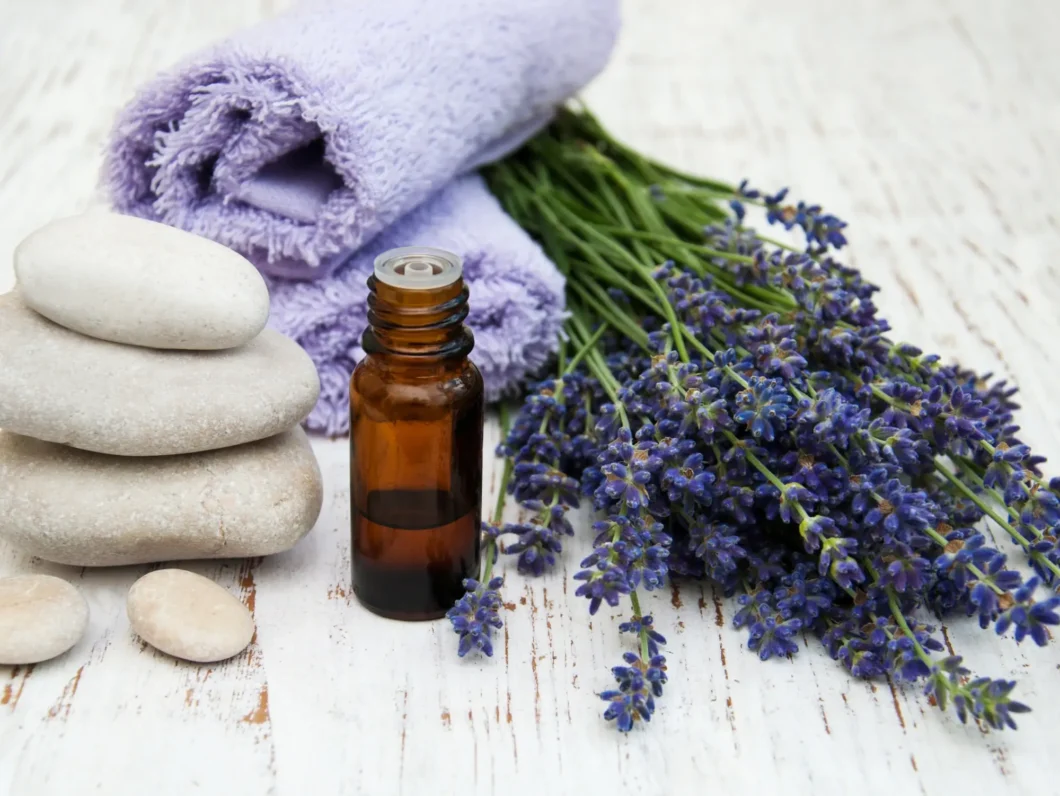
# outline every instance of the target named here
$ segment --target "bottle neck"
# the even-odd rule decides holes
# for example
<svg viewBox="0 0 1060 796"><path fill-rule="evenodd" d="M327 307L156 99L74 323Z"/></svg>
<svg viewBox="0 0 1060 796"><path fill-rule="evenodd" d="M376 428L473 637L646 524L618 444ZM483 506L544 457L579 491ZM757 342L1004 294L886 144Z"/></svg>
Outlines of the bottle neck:
<svg viewBox="0 0 1060 796"><path fill-rule="evenodd" d="M390 285L372 276L368 281L370 292L367 303L369 327L364 332L362 345L366 353L391 355L433 361L440 359L465 358L473 348L473 336L463 322L468 314L468 290L461 279L439 288L413 289Z"/></svg>

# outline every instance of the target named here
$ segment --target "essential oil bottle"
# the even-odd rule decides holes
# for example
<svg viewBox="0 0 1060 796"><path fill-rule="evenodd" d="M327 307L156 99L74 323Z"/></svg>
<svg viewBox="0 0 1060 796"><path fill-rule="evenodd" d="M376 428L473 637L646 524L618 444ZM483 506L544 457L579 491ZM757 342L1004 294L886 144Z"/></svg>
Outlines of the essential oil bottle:
<svg viewBox="0 0 1060 796"><path fill-rule="evenodd" d="M350 387L352 562L354 591L361 603L375 613L395 619L422 620L441 617L464 592L462 581L478 574L481 501L483 405L482 375L468 358L475 341L463 322L468 313L468 291L462 280L462 262L458 256L439 249L412 247L388 251L376 258L373 276L369 278L368 327L362 338L366 356L355 366Z"/></svg>

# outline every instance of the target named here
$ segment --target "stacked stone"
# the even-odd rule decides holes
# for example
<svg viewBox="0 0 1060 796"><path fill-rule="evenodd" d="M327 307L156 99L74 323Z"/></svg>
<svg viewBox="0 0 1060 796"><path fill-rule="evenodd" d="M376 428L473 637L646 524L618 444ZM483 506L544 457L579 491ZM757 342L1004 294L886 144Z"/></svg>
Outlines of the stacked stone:
<svg viewBox="0 0 1060 796"><path fill-rule="evenodd" d="M312 360L295 342L267 328L269 295L262 277L247 260L224 246L161 224L102 212L55 221L30 235L15 252L16 289L0 300L0 535L41 559L76 566L120 565L184 559L263 556L289 549L313 527L322 506L322 482L315 456L300 425L317 401L320 385Z"/></svg>

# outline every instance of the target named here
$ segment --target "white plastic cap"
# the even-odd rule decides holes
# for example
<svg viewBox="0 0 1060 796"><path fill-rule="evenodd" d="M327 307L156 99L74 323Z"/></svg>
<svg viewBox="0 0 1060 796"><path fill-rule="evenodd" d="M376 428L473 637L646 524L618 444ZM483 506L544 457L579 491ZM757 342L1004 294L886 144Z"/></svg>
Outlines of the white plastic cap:
<svg viewBox="0 0 1060 796"><path fill-rule="evenodd" d="M441 249L426 247L404 247L387 251L379 255L374 262L374 274L378 280L388 285L408 289L430 289L448 286L462 277L462 259L455 254Z"/></svg>

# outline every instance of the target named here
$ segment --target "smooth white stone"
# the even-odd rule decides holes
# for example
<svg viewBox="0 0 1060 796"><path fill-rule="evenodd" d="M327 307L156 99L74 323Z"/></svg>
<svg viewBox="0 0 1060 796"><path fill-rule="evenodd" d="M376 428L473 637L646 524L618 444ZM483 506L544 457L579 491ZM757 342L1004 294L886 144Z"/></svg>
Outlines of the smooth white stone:
<svg viewBox="0 0 1060 796"><path fill-rule="evenodd" d="M169 655L186 660L203 663L225 660L241 652L252 640L255 629L253 618L246 606L232 594L209 579L189 571L177 569L164 569L148 573L134 583L127 597L127 611L132 630L150 645Z"/></svg>
<svg viewBox="0 0 1060 796"><path fill-rule="evenodd" d="M266 325L269 311L269 294L263 278L248 260L223 245L160 223L112 213L93 213L55 220L29 235L14 251L14 268L23 298L30 307L63 327L103 340L162 349L216 350L241 346L256 337Z"/></svg>
<svg viewBox="0 0 1060 796"><path fill-rule="evenodd" d="M15 292L0 297L0 428L40 439L98 452L127 456L169 455L221 448L268 437L296 425L307 416L319 396L320 382L313 361L295 342L268 328L241 348L209 352L165 351L104 342L67 330L29 309Z"/></svg>
<svg viewBox="0 0 1060 796"><path fill-rule="evenodd" d="M265 556L289 549L314 526L322 505L323 490L319 468L305 432L298 428L272 438L224 450L170 457L130 458L91 453L0 431L0 536L39 558L74 566L110 566L185 559Z"/></svg>
<svg viewBox="0 0 1060 796"><path fill-rule="evenodd" d="M88 605L75 587L63 579L41 574L26 574L0 579L0 664L11 665L33 664L53 658L72 648L82 638L88 622Z"/></svg>

